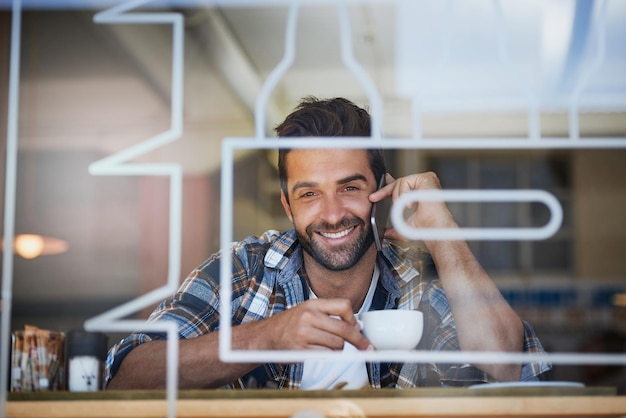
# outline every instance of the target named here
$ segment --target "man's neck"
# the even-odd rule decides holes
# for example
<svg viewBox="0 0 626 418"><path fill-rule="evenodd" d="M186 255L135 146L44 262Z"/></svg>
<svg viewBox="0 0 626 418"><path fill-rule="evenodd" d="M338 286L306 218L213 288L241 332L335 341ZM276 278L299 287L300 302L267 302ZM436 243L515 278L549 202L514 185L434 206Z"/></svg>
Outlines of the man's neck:
<svg viewBox="0 0 626 418"><path fill-rule="evenodd" d="M351 301L354 311L357 312L366 296L372 279L377 253L375 246L373 244L354 267L341 271L335 271L329 270L320 265L311 257L306 253L304 253L304 264L311 287L313 291L318 298L345 298Z"/></svg>

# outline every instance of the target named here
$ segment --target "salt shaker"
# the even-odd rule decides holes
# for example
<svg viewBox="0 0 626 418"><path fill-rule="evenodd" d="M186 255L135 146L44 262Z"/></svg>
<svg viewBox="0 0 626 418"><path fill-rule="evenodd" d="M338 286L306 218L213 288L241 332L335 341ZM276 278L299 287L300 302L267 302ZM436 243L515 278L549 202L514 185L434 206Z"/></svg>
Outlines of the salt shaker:
<svg viewBox="0 0 626 418"><path fill-rule="evenodd" d="M73 330L68 333L66 338L68 387L69 391L78 392L87 392L103 390L104 366L104 362L106 357L108 340L106 334L95 332L89 332L81 330Z"/></svg>

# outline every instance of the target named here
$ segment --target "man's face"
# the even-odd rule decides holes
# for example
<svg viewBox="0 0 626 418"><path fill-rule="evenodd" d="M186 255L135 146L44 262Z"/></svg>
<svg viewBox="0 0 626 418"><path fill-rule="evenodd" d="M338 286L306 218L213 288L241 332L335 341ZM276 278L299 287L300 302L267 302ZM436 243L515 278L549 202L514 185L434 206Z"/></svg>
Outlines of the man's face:
<svg viewBox="0 0 626 418"><path fill-rule="evenodd" d="M315 150L296 149L289 152L286 160L289 203L283 194L281 201L288 216L293 223L299 240L305 251L317 262L326 268L334 271L347 269L355 265L373 242L370 220L371 204L368 197L376 188L376 182L370 168L366 150L351 149Z"/></svg>

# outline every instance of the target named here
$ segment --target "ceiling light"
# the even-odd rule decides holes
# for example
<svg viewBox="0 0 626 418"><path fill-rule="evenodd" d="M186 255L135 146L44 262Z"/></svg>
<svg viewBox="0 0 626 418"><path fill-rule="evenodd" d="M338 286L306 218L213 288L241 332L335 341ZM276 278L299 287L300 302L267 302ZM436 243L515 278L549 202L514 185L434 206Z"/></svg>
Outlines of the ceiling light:
<svg viewBox="0 0 626 418"><path fill-rule="evenodd" d="M68 250L69 246L67 241L56 238L43 236L36 234L19 234L15 236L13 247L15 253L26 259L33 259L42 255L52 255L64 253Z"/></svg>

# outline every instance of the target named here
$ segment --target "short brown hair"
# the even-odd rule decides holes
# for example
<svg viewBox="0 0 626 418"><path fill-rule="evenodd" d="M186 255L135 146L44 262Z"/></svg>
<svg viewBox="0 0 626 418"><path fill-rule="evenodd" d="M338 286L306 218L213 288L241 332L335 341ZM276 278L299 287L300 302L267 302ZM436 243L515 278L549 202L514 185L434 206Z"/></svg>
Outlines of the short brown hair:
<svg viewBox="0 0 626 418"><path fill-rule="evenodd" d="M334 98L321 100L311 96L303 99L290 115L274 129L279 137L326 137L343 136L356 137L371 136L371 117L367 111L344 98ZM377 181L386 171L382 149L367 149L370 167ZM279 152L278 167L282 190L288 199L287 183L286 156L291 149L281 148Z"/></svg>
<svg viewBox="0 0 626 418"><path fill-rule="evenodd" d="M344 136L371 136L370 116L366 110L343 98L336 98L321 100L312 95L303 99L290 115L274 129L279 137L317 136L321 137Z"/></svg>

